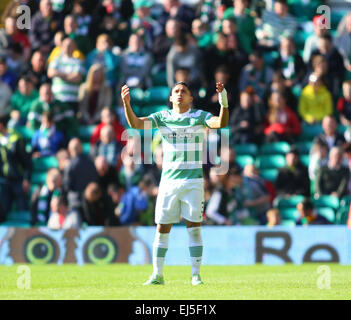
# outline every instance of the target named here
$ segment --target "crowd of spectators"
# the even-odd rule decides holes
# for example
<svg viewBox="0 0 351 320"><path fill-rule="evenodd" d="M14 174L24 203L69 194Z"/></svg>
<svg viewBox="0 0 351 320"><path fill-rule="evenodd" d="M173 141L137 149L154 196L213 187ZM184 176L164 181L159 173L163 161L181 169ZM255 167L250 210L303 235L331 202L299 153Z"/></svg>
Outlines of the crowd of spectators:
<svg viewBox="0 0 351 320"><path fill-rule="evenodd" d="M154 162L145 164L139 140L132 134L125 134L128 127L120 100L120 87L125 83L133 89L144 91L157 86L154 79L159 75L164 75L163 86L170 88L176 81L187 81L194 98L194 107L219 115L219 107L215 84L218 80L224 83L228 93L230 117L229 126L229 170L219 176L212 167L205 171L205 196L204 223L217 225L250 224L276 225L281 223L280 211L274 204L283 197L299 195L305 197L295 206L300 214L297 224L328 223L313 207L313 200L324 195L332 195L340 200L351 192L351 129L341 133L338 126L351 127L351 12L343 17L337 31L327 29L325 17L317 15L304 22L291 12L287 0L275 0L264 8L262 2L246 0L199 1L193 7L178 0L153 1L149 0L21 0L31 8L31 28L19 30L17 21L19 2L12 0L5 10L0 33L0 222L5 222L11 211L31 211L31 225L47 225L53 229L79 227L85 225L152 225L156 198L162 169L162 152L159 136L155 136L152 146ZM262 145L286 141L289 145L275 179L265 179L256 165L250 162L240 165L236 160L236 147L245 144ZM322 133L311 140L309 163L302 163L300 149L295 145L306 127L322 127ZM34 161L45 157L56 157L58 165L48 170L45 181L37 186L31 183ZM89 153L84 151L79 128L94 126L90 139ZM295 35L305 27L310 27L311 32L301 47ZM24 128L31 133L29 139L23 135Z"/></svg>

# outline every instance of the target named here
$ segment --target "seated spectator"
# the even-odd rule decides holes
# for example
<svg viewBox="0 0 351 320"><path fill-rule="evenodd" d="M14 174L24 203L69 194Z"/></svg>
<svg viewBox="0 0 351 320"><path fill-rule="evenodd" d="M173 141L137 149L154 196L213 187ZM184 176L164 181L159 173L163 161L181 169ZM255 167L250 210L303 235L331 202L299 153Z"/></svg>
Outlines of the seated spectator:
<svg viewBox="0 0 351 320"><path fill-rule="evenodd" d="M90 182L84 190L84 194L82 199L82 203L79 209L79 212L83 223L85 223L89 226L112 226L111 220L115 221L115 218L113 216L113 209L106 200L99 185L95 182Z"/></svg>
<svg viewBox="0 0 351 320"><path fill-rule="evenodd" d="M339 113L340 117L340 121L342 125L349 126L351 126L351 80L347 80L349 81L344 81L342 85L342 95L338 100L337 105L337 109ZM351 17L350 15L350 19L351 21Z"/></svg>
<svg viewBox="0 0 351 320"><path fill-rule="evenodd" d="M249 210L250 216L259 221L261 225L267 224L266 213L270 206L270 195L266 187L265 181L259 175L257 168L252 164L247 164L244 168L243 174L244 182L244 187L246 184L245 200L242 205Z"/></svg>
<svg viewBox="0 0 351 320"><path fill-rule="evenodd" d="M58 168L60 171L62 175L65 169L68 165L70 161L70 157L69 153L67 149L61 149L56 153L56 157L58 164Z"/></svg>
<svg viewBox="0 0 351 320"><path fill-rule="evenodd" d="M115 210L115 214L119 217L121 224L125 226L128 225L140 225L140 217L148 208L148 196L152 195L153 185L152 179L146 175L145 175L136 186L132 187L129 191L126 191L123 195L119 204Z"/></svg>
<svg viewBox="0 0 351 320"><path fill-rule="evenodd" d="M6 115L0 115L0 161L2 168L6 168L6 170L1 170L0 175L0 187L1 191L0 196L0 202L1 206L0 215L0 222L6 221L6 215L11 211L13 203L17 203L17 210L27 210L27 199L30 189L30 184L31 164L30 157L25 148L25 144L23 138L15 131L6 127L10 118Z"/></svg>
<svg viewBox="0 0 351 320"><path fill-rule="evenodd" d="M130 87L137 87L141 88L150 87L151 85L150 71L152 66L152 57L150 53L145 50L143 40L139 35L135 34L131 34L129 40L129 44L127 49L123 51L121 58L121 76L120 83L126 84Z"/></svg>
<svg viewBox="0 0 351 320"><path fill-rule="evenodd" d="M330 83L329 89L334 97L336 97L339 95L340 85L344 77L345 70L342 56L340 54L336 48L333 44L331 34L325 34L319 38L318 43L318 48L312 52L311 59L315 55L321 55L326 58L328 64L328 68L327 72Z"/></svg>
<svg viewBox="0 0 351 320"><path fill-rule="evenodd" d="M0 115L6 114L10 112L10 100L12 95L12 91L10 87L5 83L2 82L1 77L0 78L0 98L1 96L0 103Z"/></svg>
<svg viewBox="0 0 351 320"><path fill-rule="evenodd" d="M77 138L73 138L69 143L68 148L70 155L70 161L64 171L63 182L63 190L67 196L69 209L75 209L81 205L82 195L86 187L89 183L98 181L98 175L94 164L92 160L87 156L83 154L81 141Z"/></svg>
<svg viewBox="0 0 351 320"><path fill-rule="evenodd" d="M52 79L52 91L56 99L69 105L72 110L76 113L78 108L78 98L79 86L85 74L85 70L82 61L73 57L73 53L76 48L76 46L73 39L65 38L62 44L62 54L48 65L48 77Z"/></svg>
<svg viewBox="0 0 351 320"><path fill-rule="evenodd" d="M258 95L261 99L273 79L273 71L271 67L265 65L263 57L261 53L255 50L249 57L250 63L245 66L241 72L240 79L239 88L240 92L244 91L248 86L252 86Z"/></svg>
<svg viewBox="0 0 351 320"><path fill-rule="evenodd" d="M316 196L325 195L332 195L341 198L346 194L350 172L348 168L343 165L343 150L339 147L333 147L329 153L329 158L328 165L323 166L317 171L315 184Z"/></svg>
<svg viewBox="0 0 351 320"><path fill-rule="evenodd" d="M312 73L309 78L309 83L302 91L299 101L298 111L302 119L309 124L320 123L325 116L333 114L333 105L332 98L331 94L322 82L319 74Z"/></svg>
<svg viewBox="0 0 351 320"><path fill-rule="evenodd" d="M26 73L31 79L38 91L42 84L49 82L49 77L47 76L46 61L45 55L39 50L33 53L31 59L28 71Z"/></svg>
<svg viewBox="0 0 351 320"><path fill-rule="evenodd" d="M42 115L41 127L35 132L32 138L32 157L36 158L55 155L60 148L64 146L65 140L64 134L56 129L54 122L53 114L49 111L45 111Z"/></svg>
<svg viewBox="0 0 351 320"><path fill-rule="evenodd" d="M147 51L152 49L155 38L162 33L162 28L159 22L153 18L150 14L151 7L153 6L153 2L146 0L138 0L134 2L134 6L135 12L131 19L131 26L132 32L136 33L143 38L145 42L145 47Z"/></svg>
<svg viewBox="0 0 351 320"><path fill-rule="evenodd" d="M307 168L300 162L299 157L299 152L297 148L292 145L290 149L286 154L286 166L279 169L278 174L276 181L276 189L277 195L285 196L294 195L301 195L310 196L310 182Z"/></svg>
<svg viewBox="0 0 351 320"><path fill-rule="evenodd" d="M27 126L33 130L39 129L41 124L42 115L45 111L49 111L53 113L54 121L56 126L58 130L65 133L66 138L69 138L76 134L77 130L77 123L73 110L70 109L68 105L59 101L55 99L52 93L51 86L49 83L45 83L40 87L39 94L39 98L34 101L31 106L30 110L28 114L27 122Z"/></svg>
<svg viewBox="0 0 351 320"><path fill-rule="evenodd" d="M273 92L270 99L269 104L269 108L265 118L264 125L264 133L266 137L266 141L269 142L285 141L292 142L294 137L295 137L301 133L301 126L299 120L297 116L286 104L285 98L282 93L278 92Z"/></svg>
<svg viewBox="0 0 351 320"><path fill-rule="evenodd" d="M86 57L93 49L93 47L91 39L87 36L81 35L77 33L78 29L78 24L76 19L75 16L71 15L66 15L64 19L64 29L65 35L74 41L76 45L76 49L80 50Z"/></svg>
<svg viewBox="0 0 351 320"><path fill-rule="evenodd" d="M91 25L92 18L90 14L88 13L89 9L86 5L86 1L84 0L76 0L73 2L73 6L72 13L75 17L77 22L78 27L76 30L76 34L84 36L88 36Z"/></svg>
<svg viewBox="0 0 351 320"><path fill-rule="evenodd" d="M257 95L253 91L252 89L248 88L240 94L240 105L235 108L230 116L229 125L231 131L232 141L234 144L251 143L258 143L262 132L262 116L260 110L261 103L259 103Z"/></svg>
<svg viewBox="0 0 351 320"><path fill-rule="evenodd" d="M347 166L351 171L351 144L349 141L342 146L344 157L343 161L346 167ZM351 173L348 181L347 194L351 194Z"/></svg>
<svg viewBox="0 0 351 320"><path fill-rule="evenodd" d="M348 14L344 17L345 21L345 31L338 35L338 36L335 40L335 45L341 55L342 55L344 63L344 66L349 73L351 72L351 59L350 61L351 55L351 14ZM347 79L350 79L349 75Z"/></svg>
<svg viewBox="0 0 351 320"><path fill-rule="evenodd" d="M201 53L197 47L189 42L188 37L184 34L180 34L175 38L174 42L167 55L167 80L169 88L174 86L175 80L175 71L181 68L186 68L190 70L190 81L197 82L201 82L202 76L201 72L202 68L202 62Z"/></svg>
<svg viewBox="0 0 351 320"><path fill-rule="evenodd" d="M280 44L280 52L278 57L274 63L274 70L280 69L285 81L285 85L288 87L292 87L297 84L301 83L304 77L305 73L305 65L300 55L296 52L295 47L295 43L291 37L282 37Z"/></svg>
<svg viewBox="0 0 351 320"><path fill-rule="evenodd" d="M31 225L33 226L38 223L41 225L46 225L49 219L50 213L50 203L53 196L55 195L57 196L61 194L62 180L62 175L58 169L54 168L48 171L46 178L46 182L36 190L33 194L31 198L31 204L30 208L31 216Z"/></svg>
<svg viewBox="0 0 351 320"><path fill-rule="evenodd" d="M11 72L8 68L7 60L6 57L4 57L0 56L0 78L2 82L6 84L13 90L15 89L17 82L17 77L15 73Z"/></svg>
<svg viewBox="0 0 351 320"><path fill-rule="evenodd" d="M306 64L310 61L312 52L316 49L317 49L318 43L319 38L325 34L328 33L328 29L325 24L326 22L325 17L321 15L316 15L313 19L313 27L314 33L307 37L305 41L303 53L303 59Z"/></svg>
<svg viewBox="0 0 351 320"><path fill-rule="evenodd" d="M302 225L306 226L309 225L324 225L331 224L325 217L320 215L314 208L312 203L309 199L305 199L305 200L297 204L297 209L300 213L300 217L296 223L298 225Z"/></svg>
<svg viewBox="0 0 351 320"><path fill-rule="evenodd" d="M50 203L50 215L47 223L47 227L53 230L68 229L65 227L66 217L68 213L68 206L67 202L63 196L58 196L54 195L51 200Z"/></svg>
<svg viewBox="0 0 351 320"><path fill-rule="evenodd" d="M94 147L94 149L92 152L94 158L98 156L102 156L106 159L108 164L113 168L116 167L120 157L122 146L115 138L114 131L112 125L105 125L101 130L100 135L100 139Z"/></svg>
<svg viewBox="0 0 351 320"><path fill-rule="evenodd" d="M111 89L115 87L119 81L120 75L120 57L114 54L112 51L113 44L110 37L106 34L100 34L96 41L96 48L88 54L86 61L86 69L89 70L93 65L98 64L105 70L105 77L107 84Z"/></svg>
<svg viewBox="0 0 351 320"><path fill-rule="evenodd" d="M141 154L141 147L139 143L135 137L129 137L127 143L126 147L122 150L121 157L122 164L119 173L119 180L121 184L125 186L126 191L129 191L130 188L137 185L142 178L144 169L142 163Z"/></svg>
<svg viewBox="0 0 351 320"><path fill-rule="evenodd" d="M19 79L18 86L18 90L14 92L11 98L11 103L10 101L12 111L10 115L11 119L9 125L13 127L25 125L31 106L36 99L38 99L39 94L37 89L35 89L33 82L29 76L24 75Z"/></svg>
<svg viewBox="0 0 351 320"><path fill-rule="evenodd" d="M26 70L26 63L25 59L23 55L23 50L20 44L18 43L11 43L9 47L7 53L7 64L9 72L10 72L15 75L16 80L16 84L18 79Z"/></svg>
<svg viewBox="0 0 351 320"><path fill-rule="evenodd" d="M328 164L328 155L329 149L327 144L322 140L317 139L314 142L310 152L309 163L309 168L308 166L309 173L309 177L311 181L315 181L317 171L323 166L324 166Z"/></svg>
<svg viewBox="0 0 351 320"><path fill-rule="evenodd" d="M289 10L288 5L286 0L276 0L274 3L274 11L265 10L262 16L262 20L261 25L257 28L256 33L259 45L264 48L273 49L277 49L279 45L280 37L283 36L294 37L297 27L296 18L289 14Z"/></svg>
<svg viewBox="0 0 351 320"><path fill-rule="evenodd" d="M115 112L109 107L104 107L101 112L101 122L94 129L93 133L89 142L93 145L97 143L100 139L100 133L102 129L105 125L112 125L114 130L115 136L117 141L123 145L126 145L127 131L125 131L125 128L121 125L116 116Z"/></svg>
<svg viewBox="0 0 351 320"><path fill-rule="evenodd" d="M234 0L233 2L234 6L227 8L223 15L223 24L224 26L224 21L230 19L234 19L236 23L237 27L237 31L241 48L248 54L251 54L255 44L256 40L255 32L256 28L255 22L253 17L250 13L249 6L249 0Z"/></svg>
<svg viewBox="0 0 351 320"><path fill-rule="evenodd" d="M192 34L194 38L194 42L196 43L199 48L207 48L212 45L212 34L207 24L202 21L202 20L198 18L193 20L192 25Z"/></svg>
<svg viewBox="0 0 351 320"><path fill-rule="evenodd" d="M95 158L94 162L96 170L98 174L98 183L101 188L104 195L108 194L107 193L108 186L113 183L115 184L119 184L118 175L118 174L115 168L110 166L109 165L105 157L100 155Z"/></svg>
<svg viewBox="0 0 351 320"><path fill-rule="evenodd" d="M47 60L48 65L49 64L54 60L60 56L62 49L62 45L63 41L65 38L65 34L63 31L59 31L55 33L54 41L55 47L51 52ZM75 49L73 52L73 57L77 59L79 59L83 61L85 60L85 56L79 49Z"/></svg>
<svg viewBox="0 0 351 320"><path fill-rule="evenodd" d="M154 44L152 50L156 71L161 70L166 70L166 58L168 53L174 42L174 39L179 36L181 28L180 27L180 23L177 19L170 18L166 23L164 32L155 38Z"/></svg>
<svg viewBox="0 0 351 320"><path fill-rule="evenodd" d="M268 210L266 214L267 222L266 226L269 227L273 227L279 225L281 225L281 217L278 209L276 208L272 208Z"/></svg>
<svg viewBox="0 0 351 320"><path fill-rule="evenodd" d="M316 137L315 140L318 140L327 145L329 150L335 146L339 146L340 147L346 142L344 137L343 134L337 132L337 123L336 119L332 116L325 116L323 119L322 123L323 133Z"/></svg>
<svg viewBox="0 0 351 320"><path fill-rule="evenodd" d="M52 5L50 0L41 0L39 7L40 11L36 12L32 18L31 25L29 32L29 39L31 44L32 50L36 50L40 49L45 55L49 53L52 49L53 45L53 39L55 34L60 28L62 23L60 19L60 14L56 13L52 10Z"/></svg>
<svg viewBox="0 0 351 320"><path fill-rule="evenodd" d="M80 85L79 92L79 103L80 121L83 123L88 125L97 124L99 120L101 111L104 107L112 105L112 92L106 81L104 70L103 66L99 64L93 64L89 70L87 76L86 81Z"/></svg>
<svg viewBox="0 0 351 320"><path fill-rule="evenodd" d="M218 98L218 94L216 91L216 83L219 82L223 83L226 88L227 92L228 105L230 113L234 108L234 103L236 94L235 89L229 81L230 79L230 74L228 70L228 67L224 65L220 65L214 70L214 74L212 75L211 80L206 89L206 94L203 102L204 106L201 108L215 115L219 115L220 110L219 105Z"/></svg>
<svg viewBox="0 0 351 320"><path fill-rule="evenodd" d="M216 180L212 182L214 182L214 189L212 192L206 207L206 214L207 224L224 225L231 225L235 222L233 220L234 210L237 205L234 195L234 189L236 185L236 182L233 170L229 170L227 173L216 176ZM211 172L215 172L212 169Z"/></svg>
<svg viewBox="0 0 351 320"><path fill-rule="evenodd" d="M121 224L119 217L115 212L119 213L120 212L116 210L119 204L120 203L125 191L123 187L123 186L120 185L115 183L112 183L108 185L107 190L109 204L113 209L113 214L111 218L112 225L116 226L120 226Z"/></svg>

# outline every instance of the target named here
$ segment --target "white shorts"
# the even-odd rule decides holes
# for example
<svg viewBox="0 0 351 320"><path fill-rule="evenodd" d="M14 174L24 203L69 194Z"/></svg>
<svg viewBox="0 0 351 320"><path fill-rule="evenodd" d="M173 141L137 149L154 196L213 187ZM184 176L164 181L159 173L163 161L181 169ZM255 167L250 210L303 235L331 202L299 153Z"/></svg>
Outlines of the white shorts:
<svg viewBox="0 0 351 320"><path fill-rule="evenodd" d="M159 188L159 192L157 198L155 212L155 224L168 224L179 223L181 215L186 220L193 222L202 222L204 206L204 184L203 179L196 179L196 181L184 181L176 180L161 182Z"/></svg>

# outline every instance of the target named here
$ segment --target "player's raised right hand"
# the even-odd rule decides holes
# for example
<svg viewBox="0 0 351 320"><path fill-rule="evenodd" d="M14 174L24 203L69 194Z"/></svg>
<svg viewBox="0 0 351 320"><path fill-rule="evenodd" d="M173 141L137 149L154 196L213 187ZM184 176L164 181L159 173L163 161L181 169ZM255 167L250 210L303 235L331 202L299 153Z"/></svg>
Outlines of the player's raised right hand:
<svg viewBox="0 0 351 320"><path fill-rule="evenodd" d="M122 86L121 95L123 103L130 103L130 99L129 88L127 85Z"/></svg>

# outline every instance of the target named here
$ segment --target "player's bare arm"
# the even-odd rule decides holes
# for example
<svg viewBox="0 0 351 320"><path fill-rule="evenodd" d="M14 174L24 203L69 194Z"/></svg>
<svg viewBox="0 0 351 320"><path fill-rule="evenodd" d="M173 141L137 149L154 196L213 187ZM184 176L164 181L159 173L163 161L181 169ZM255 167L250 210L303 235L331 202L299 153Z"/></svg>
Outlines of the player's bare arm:
<svg viewBox="0 0 351 320"><path fill-rule="evenodd" d="M218 82L216 84L216 90L219 96L219 102L221 106L220 113L218 117L216 116L210 118L207 123L210 128L215 129L223 128L227 126L228 125L229 117L228 104L226 91L223 84L224 83Z"/></svg>
<svg viewBox="0 0 351 320"><path fill-rule="evenodd" d="M130 97L129 88L126 84L122 87L121 94L122 100L124 107L126 118L130 127L132 128L139 129L145 129L144 124L149 122L149 121L147 117L140 117L140 118L136 116L132 109L130 101L131 101Z"/></svg>

